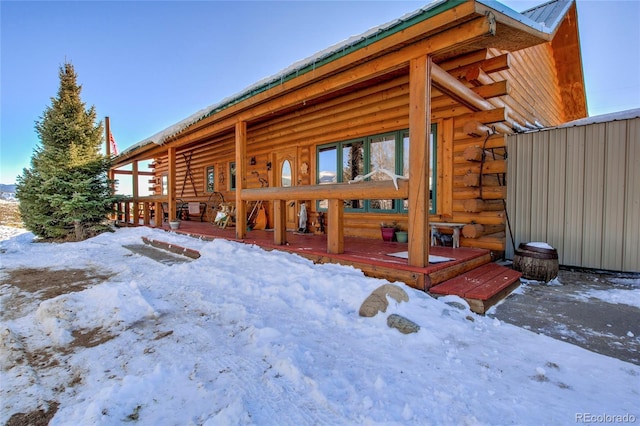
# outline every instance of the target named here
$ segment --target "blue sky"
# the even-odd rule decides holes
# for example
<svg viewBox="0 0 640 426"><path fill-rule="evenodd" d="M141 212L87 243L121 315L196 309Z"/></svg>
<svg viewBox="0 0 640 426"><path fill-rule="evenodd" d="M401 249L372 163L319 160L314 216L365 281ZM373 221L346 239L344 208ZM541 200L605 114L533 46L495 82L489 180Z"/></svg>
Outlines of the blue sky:
<svg viewBox="0 0 640 426"><path fill-rule="evenodd" d="M0 183L13 183L24 167L28 167L38 139L33 126L58 91L58 68L68 59L75 67L85 103L96 107L99 121L110 116L112 132L121 150L179 121L204 107L236 93L265 77L275 74L295 62L370 28L387 22L425 5L429 1L233 1L74 1L4 1L0 2L1 75L0 146ZM640 107L640 1L588 1L578 0L579 25L589 114L596 115ZM519 12L545 1L504 0L504 4Z"/></svg>

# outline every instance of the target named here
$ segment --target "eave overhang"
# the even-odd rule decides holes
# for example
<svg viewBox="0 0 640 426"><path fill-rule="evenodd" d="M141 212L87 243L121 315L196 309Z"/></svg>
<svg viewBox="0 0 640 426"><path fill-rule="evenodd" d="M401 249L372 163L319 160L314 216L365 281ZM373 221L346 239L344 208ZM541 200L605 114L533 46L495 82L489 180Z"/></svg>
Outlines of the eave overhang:
<svg viewBox="0 0 640 426"><path fill-rule="evenodd" d="M436 53L433 58L436 63L442 60L479 49L491 47L509 51L519 50L551 40L574 1L563 2L565 8L550 25L539 23L493 0L466 1L460 0L439 0L389 23L373 28L361 35L346 40L294 64L281 72L259 82L237 94L205 108L181 121L126 149L116 158L114 163L122 165L132 160L150 156L154 152L166 151L157 146L173 142L204 127L241 113L259 105L328 77L435 35L483 16L491 23L491 29L486 35L469 42L454 44ZM233 124L218 131L233 131ZM332 72L321 72L329 68Z"/></svg>

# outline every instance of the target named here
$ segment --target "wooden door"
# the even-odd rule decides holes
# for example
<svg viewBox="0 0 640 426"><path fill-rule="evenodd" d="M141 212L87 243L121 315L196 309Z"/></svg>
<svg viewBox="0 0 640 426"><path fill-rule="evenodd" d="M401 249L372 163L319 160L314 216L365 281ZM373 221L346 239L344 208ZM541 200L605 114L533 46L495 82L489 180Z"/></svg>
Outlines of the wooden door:
<svg viewBox="0 0 640 426"><path fill-rule="evenodd" d="M294 186L297 185L297 171L296 152L295 149L282 152L276 154L275 168L276 172L276 177L275 182L277 186L282 187ZM297 215L298 209L298 203L292 200L286 202L286 230L294 230L298 228L298 219Z"/></svg>

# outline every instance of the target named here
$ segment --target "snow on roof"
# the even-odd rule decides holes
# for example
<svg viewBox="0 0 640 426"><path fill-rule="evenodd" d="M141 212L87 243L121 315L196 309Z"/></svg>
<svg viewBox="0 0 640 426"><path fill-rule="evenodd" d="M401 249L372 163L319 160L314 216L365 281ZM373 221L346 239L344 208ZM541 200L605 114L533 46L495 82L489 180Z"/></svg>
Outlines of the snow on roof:
<svg viewBox="0 0 640 426"><path fill-rule="evenodd" d="M302 60L296 62L278 73L263 79L235 94L202 109L169 127L123 150L122 155L141 147L153 143L161 145L169 138L176 135L192 125L205 118L230 106L305 73L334 59L343 56L389 35L397 29L402 29L404 25L411 25L459 4L459 0L436 0L423 7L394 20L372 28L362 34L351 37ZM552 23L538 22L525 15L515 11L494 0L478 0L478 2L521 22L543 33L550 34L573 1L555 0L538 7L547 6L556 3L564 4L561 15L557 9L552 15L548 13L543 16L555 16L556 18ZM535 16L532 12L535 8L525 13Z"/></svg>
<svg viewBox="0 0 640 426"><path fill-rule="evenodd" d="M563 0L554 0L523 12L518 12L495 0L476 0L488 7L530 27L545 34L549 34L553 33L571 5L573 4L573 0L569 1Z"/></svg>
<svg viewBox="0 0 640 426"><path fill-rule="evenodd" d="M202 109L175 124L124 150L122 154L151 143L162 144L169 138L177 134L191 125L214 113L283 82L287 79L295 77L304 73L304 69L309 67L313 68L324 60L337 54L344 55L358 45L364 42L373 42L380 38L385 33L446 3L450 3L454 6L455 1L447 0L437 0L425 6L387 23L374 27L359 35L351 37L304 59L298 61L278 73L263 79L235 94Z"/></svg>
<svg viewBox="0 0 640 426"><path fill-rule="evenodd" d="M566 14L569 8L573 3L573 1L561 0L553 0L522 12L521 14L535 21L544 25L551 30L555 30Z"/></svg>
<svg viewBox="0 0 640 426"><path fill-rule="evenodd" d="M543 128L529 131L528 133L532 132L545 131L553 129L574 127L600 123L640 118L640 108L634 109L599 115L598 116L588 117L572 121L556 126Z"/></svg>

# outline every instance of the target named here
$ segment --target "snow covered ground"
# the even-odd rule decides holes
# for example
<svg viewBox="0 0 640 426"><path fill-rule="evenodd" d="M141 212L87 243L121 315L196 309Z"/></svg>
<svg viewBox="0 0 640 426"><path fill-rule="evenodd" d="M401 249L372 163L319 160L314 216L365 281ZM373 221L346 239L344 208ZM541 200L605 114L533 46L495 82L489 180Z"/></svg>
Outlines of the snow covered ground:
<svg viewBox="0 0 640 426"><path fill-rule="evenodd" d="M461 309L461 298L436 299L398 283L409 295L410 301L397 303L391 298L388 311L369 319L357 314L366 297L386 281L364 277L361 271L336 265L316 265L298 256L222 240L208 242L149 228L122 229L79 243L52 244L32 243L32 235L2 228L0 282L0 425L13 415L58 405L51 425L136 423L148 425L235 425L468 424L564 424L612 420L640 422L640 367ZM96 271L105 278L101 283L49 298L11 286L12 271L21 268ZM141 244L142 236L199 250L202 256L196 260L168 265L134 253L122 246ZM419 333L405 335L387 326L387 317L395 312L421 325Z"/></svg>

